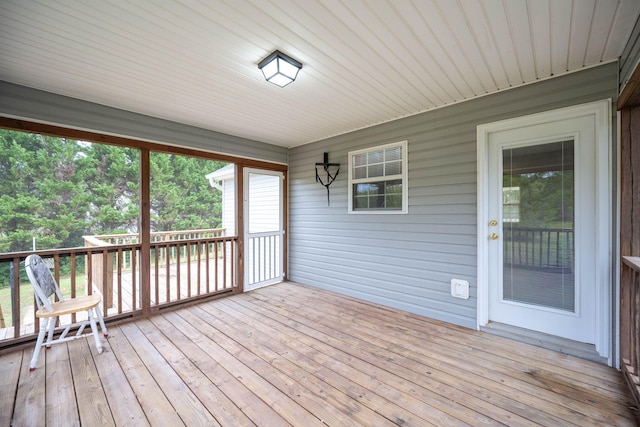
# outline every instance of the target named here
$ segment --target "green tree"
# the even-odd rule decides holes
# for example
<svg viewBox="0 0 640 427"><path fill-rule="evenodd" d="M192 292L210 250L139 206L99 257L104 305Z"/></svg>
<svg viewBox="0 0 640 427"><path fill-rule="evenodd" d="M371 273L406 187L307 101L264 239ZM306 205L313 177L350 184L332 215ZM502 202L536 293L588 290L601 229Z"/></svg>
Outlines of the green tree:
<svg viewBox="0 0 640 427"><path fill-rule="evenodd" d="M34 173L31 163L30 147L37 146L36 135L7 131L1 131L0 136L0 149L2 153L0 157L0 183L2 190L0 194L0 250L7 252L23 250L26 242L31 242L32 237L32 231L35 227L33 215L33 206L40 203L32 193L33 187L29 188L27 184L33 180Z"/></svg>
<svg viewBox="0 0 640 427"><path fill-rule="evenodd" d="M36 239L37 248L51 248L73 245L75 231L83 229L85 218L83 210L87 200L82 178L77 172L75 161L77 154L77 143L72 140L11 131L1 131L0 142L3 153L0 159L0 183L2 190L0 197L0 248L4 251L17 251L32 249L32 238Z"/></svg>
<svg viewBox="0 0 640 427"><path fill-rule="evenodd" d="M78 159L78 167L82 172L87 188L87 193L90 199L87 208L87 215L88 223L87 232L91 234L111 234L137 232L140 209L139 186L139 150L109 145L82 143L83 149Z"/></svg>
<svg viewBox="0 0 640 427"><path fill-rule="evenodd" d="M528 227L567 228L573 228L574 180L574 172L570 171L550 171L520 174L506 177L504 185L510 187L514 186L520 188L520 225Z"/></svg>
<svg viewBox="0 0 640 427"><path fill-rule="evenodd" d="M140 212L139 150L121 147L0 129L0 252L31 250L34 237L38 249L83 246L83 235L117 234L137 232ZM227 164L193 157L152 153L150 157L152 230L163 231L219 227L221 220L221 194L211 189L204 175Z"/></svg>
<svg viewBox="0 0 640 427"><path fill-rule="evenodd" d="M168 231L209 228L218 228L221 223L221 196L219 191L213 191L204 175L225 166L226 163L184 156L172 155L160 153L151 153L150 161L151 179L151 199L152 231Z"/></svg>

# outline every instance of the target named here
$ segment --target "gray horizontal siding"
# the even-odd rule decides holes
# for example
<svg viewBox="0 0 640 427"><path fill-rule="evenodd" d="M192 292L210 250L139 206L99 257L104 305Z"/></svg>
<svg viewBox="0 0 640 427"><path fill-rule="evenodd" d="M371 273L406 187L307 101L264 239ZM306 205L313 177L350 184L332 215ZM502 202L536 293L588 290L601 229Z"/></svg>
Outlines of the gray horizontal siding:
<svg viewBox="0 0 640 427"><path fill-rule="evenodd" d="M610 63L599 67L502 92L292 149L289 156L290 215L289 220L289 278L293 280L469 327L476 325L477 275L476 246L477 200L476 125L617 96L618 63ZM348 152L403 140L408 140L409 213L405 215L347 215ZM322 161L323 152L329 152L329 161L341 163L341 173L330 188L330 206L327 206L326 190L315 181L314 163ZM450 278L468 279L471 287L468 301L450 297Z"/></svg>
<svg viewBox="0 0 640 427"><path fill-rule="evenodd" d="M627 83L640 60L640 20L639 18L634 27L620 58L620 93Z"/></svg>
<svg viewBox="0 0 640 427"><path fill-rule="evenodd" d="M110 107L47 92L10 83L0 80L0 115L85 130L171 145L181 146L209 152L280 163L287 163L287 149L285 148L224 134Z"/></svg>

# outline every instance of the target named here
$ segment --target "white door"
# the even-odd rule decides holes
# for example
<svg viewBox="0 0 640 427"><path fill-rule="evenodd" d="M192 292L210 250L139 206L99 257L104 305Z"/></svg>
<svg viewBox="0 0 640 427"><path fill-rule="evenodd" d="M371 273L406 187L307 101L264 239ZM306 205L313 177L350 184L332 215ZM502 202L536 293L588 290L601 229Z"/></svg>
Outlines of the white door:
<svg viewBox="0 0 640 427"><path fill-rule="evenodd" d="M283 241L284 237L283 222L283 174L279 172L245 168L244 175L245 238L244 290L246 291L282 281L283 277Z"/></svg>
<svg viewBox="0 0 640 427"><path fill-rule="evenodd" d="M488 313L484 323L497 322L595 345L602 355L606 355L608 322L601 317L608 312L608 278L602 274L608 270L608 235L601 232L608 229L607 179L603 186L601 166L607 167L608 137L599 131L597 114L591 113L547 115L515 127L511 126L486 132L486 209L482 218L487 224L479 228L485 240ZM604 150L605 159L598 159ZM606 139L599 142L603 134Z"/></svg>

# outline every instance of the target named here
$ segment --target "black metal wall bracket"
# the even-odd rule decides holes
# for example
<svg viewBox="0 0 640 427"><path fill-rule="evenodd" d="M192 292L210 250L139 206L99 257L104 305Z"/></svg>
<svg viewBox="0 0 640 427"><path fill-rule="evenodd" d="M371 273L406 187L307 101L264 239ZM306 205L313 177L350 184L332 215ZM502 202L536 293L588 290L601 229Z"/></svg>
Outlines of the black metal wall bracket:
<svg viewBox="0 0 640 427"><path fill-rule="evenodd" d="M316 182L320 182L327 190L327 198L328 206L330 206L329 187L335 180L339 174L340 168L340 163L328 163L328 153L325 152L323 162L315 164ZM326 171L326 180L323 180L319 173L319 167L320 165L325 173ZM338 168L332 174L330 168Z"/></svg>

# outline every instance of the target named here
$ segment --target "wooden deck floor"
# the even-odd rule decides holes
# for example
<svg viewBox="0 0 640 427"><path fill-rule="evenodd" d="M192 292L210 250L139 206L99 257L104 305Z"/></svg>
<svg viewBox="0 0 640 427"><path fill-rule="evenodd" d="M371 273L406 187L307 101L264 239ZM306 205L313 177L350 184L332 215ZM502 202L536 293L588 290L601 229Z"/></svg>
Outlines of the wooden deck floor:
<svg viewBox="0 0 640 427"><path fill-rule="evenodd" d="M37 370L28 372L31 350L19 351L0 356L0 426L86 425L129 425L322 426L380 426L477 425L614 426L637 425L620 373L602 365L479 332L291 283L285 283L112 327L102 355L96 354L92 341L83 339L56 346L41 354Z"/></svg>

